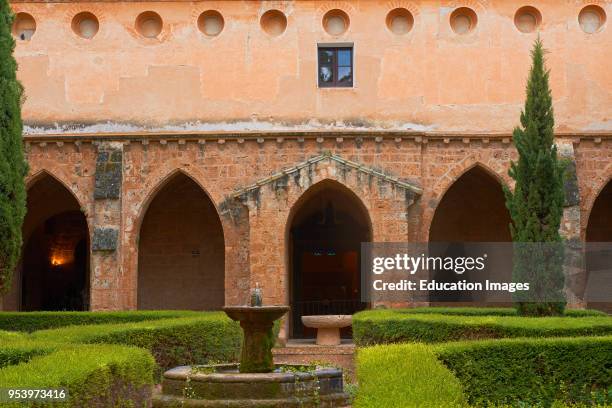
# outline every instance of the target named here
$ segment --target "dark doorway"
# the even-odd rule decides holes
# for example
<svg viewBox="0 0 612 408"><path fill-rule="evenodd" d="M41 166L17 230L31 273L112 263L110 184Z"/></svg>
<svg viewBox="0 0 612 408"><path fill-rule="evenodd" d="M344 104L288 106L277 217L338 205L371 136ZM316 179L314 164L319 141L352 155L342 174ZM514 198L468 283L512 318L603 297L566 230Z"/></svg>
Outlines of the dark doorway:
<svg viewBox="0 0 612 408"><path fill-rule="evenodd" d="M481 254L470 254L464 243L469 242L480 242L484 243L512 241L509 226L511 222L510 215L505 205L505 198L502 187L498 180L481 167L475 166L460 177L447 191L438 205L433 218L429 234L430 248L430 256L452 257L479 256ZM468 292L430 292L430 300L433 304L448 302L477 302L481 300ZM453 282L459 280L464 280L470 281L469 273L458 275L452 271L440 271L430 271L433 279L443 282ZM500 274L499 270L504 269L506 275L511 276L511 265L495 265L488 261L487 270L496 269L496 275ZM500 259L491 255L490 259ZM478 273L488 273L484 271Z"/></svg>
<svg viewBox="0 0 612 408"><path fill-rule="evenodd" d="M167 182L150 203L140 229L138 264L138 309L174 309L213 310L220 309L224 304L224 240L222 226L214 204L198 184L184 173L178 173Z"/></svg>
<svg viewBox="0 0 612 408"><path fill-rule="evenodd" d="M587 290L594 289L597 293L602 288L608 288L610 276L608 272L611 268L610 263L610 258L612 255L612 245L607 243L612 243L612 180L604 188L600 193L594 203L588 221L586 233L587 248L586 257L586 276L588 279L588 285ZM589 301L586 307L602 310L612 314L612 303L601 301ZM593 299L604 300L605 296L592 296Z"/></svg>
<svg viewBox="0 0 612 408"><path fill-rule="evenodd" d="M361 243L371 241L370 224L367 211L356 196L338 182L326 181L311 187L298 203L290 225L289 237L291 281L291 304L292 310L291 333L293 338L307 338L314 337L316 333L313 329L305 328L301 322L301 316L309 315L352 314L367 307L361 300L360 261ZM350 329L345 329L342 334L347 338L351 335Z"/></svg>
<svg viewBox="0 0 612 408"><path fill-rule="evenodd" d="M23 229L24 246L21 264L20 295L20 309L26 311L34 311L38 310L57 311L67 310L80 311L89 309L89 237L86 217L82 212L76 199L63 185L54 178L45 174L39 178L28 191L28 207Z"/></svg>

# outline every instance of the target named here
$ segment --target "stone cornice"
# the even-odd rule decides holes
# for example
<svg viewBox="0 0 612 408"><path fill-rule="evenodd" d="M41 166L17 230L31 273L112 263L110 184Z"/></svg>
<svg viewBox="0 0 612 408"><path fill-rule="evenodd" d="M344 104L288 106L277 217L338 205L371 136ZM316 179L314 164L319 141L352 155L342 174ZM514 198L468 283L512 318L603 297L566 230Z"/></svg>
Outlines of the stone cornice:
<svg viewBox="0 0 612 408"><path fill-rule="evenodd" d="M264 131L255 130L239 131L218 131L204 132L200 131L150 132L104 133L48 133L24 134L23 138L26 143L41 143L70 142L91 143L112 141L123 142L141 142L145 144L152 142L159 142L164 143L172 141L205 143L209 141L222 143L226 140L235 140L239 143L249 140L261 141L275 139L279 142L292 139L302 141L309 139L321 139L336 138L339 142L344 139L369 138L375 138L378 142L384 139L411 140L418 143L425 143L429 140L442 140L446 143L453 141L461 141L468 143L475 141L500 141L504 143L511 143L512 133L486 132L454 132L399 130L370 130L366 129L352 130L338 129L336 130L298 130ZM569 139L576 143L582 140L593 140L598 143L605 139L612 139L612 131L578 132L559 132L554 133L558 139Z"/></svg>

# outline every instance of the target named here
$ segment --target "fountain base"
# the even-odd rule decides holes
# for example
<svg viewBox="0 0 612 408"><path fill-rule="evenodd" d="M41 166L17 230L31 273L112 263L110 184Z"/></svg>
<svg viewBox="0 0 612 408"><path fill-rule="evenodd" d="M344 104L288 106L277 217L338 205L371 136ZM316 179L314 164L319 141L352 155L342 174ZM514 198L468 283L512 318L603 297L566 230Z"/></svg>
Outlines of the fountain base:
<svg viewBox="0 0 612 408"><path fill-rule="evenodd" d="M169 407L244 408L265 407L269 408L304 407L342 407L348 405L348 395L343 392L342 369L319 367L308 371L299 365L276 365L275 371L268 373L239 373L239 364L223 364L221 365L195 366L180 366L165 372L162 387L162 393L153 397L153 408Z"/></svg>

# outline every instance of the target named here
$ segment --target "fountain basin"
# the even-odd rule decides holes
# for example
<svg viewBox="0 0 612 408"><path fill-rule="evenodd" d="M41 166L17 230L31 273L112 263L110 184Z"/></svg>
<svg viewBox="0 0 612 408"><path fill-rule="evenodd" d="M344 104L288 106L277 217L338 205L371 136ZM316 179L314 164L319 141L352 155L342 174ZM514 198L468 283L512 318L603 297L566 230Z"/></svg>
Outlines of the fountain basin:
<svg viewBox="0 0 612 408"><path fill-rule="evenodd" d="M153 407L245 407L339 407L348 404L348 397L343 391L342 369L319 367L305 371L303 365L275 365L276 369L269 373L239 373L239 364L222 364L220 365L194 366L180 366L165 372L162 387L163 394L155 395L153 402Z"/></svg>

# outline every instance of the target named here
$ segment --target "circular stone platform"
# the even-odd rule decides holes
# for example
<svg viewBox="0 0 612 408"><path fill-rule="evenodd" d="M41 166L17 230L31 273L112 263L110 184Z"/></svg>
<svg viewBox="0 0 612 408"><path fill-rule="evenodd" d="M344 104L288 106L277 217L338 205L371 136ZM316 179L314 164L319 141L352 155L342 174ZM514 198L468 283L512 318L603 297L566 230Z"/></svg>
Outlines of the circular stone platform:
<svg viewBox="0 0 612 408"><path fill-rule="evenodd" d="M165 372L162 387L162 393L154 396L153 407L205 407L209 408L220 407L230 408L259 407L277 408L318 407L341 407L348 404L348 396L343 391L342 369L318 367L311 371L301 371L302 365L278 365L273 373L239 373L237 363L205 366L180 366Z"/></svg>

